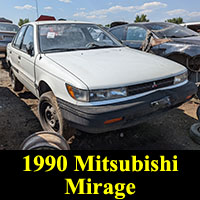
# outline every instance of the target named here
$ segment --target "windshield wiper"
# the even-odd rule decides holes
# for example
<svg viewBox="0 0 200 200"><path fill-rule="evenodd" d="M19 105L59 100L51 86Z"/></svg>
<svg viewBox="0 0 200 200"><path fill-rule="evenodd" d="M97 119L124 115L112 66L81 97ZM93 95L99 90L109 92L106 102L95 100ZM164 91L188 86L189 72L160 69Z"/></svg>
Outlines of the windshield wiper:
<svg viewBox="0 0 200 200"><path fill-rule="evenodd" d="M99 45L95 43L90 43L92 44L88 45L86 49L94 49L107 48L114 48L123 47L121 46L106 45Z"/></svg>
<svg viewBox="0 0 200 200"><path fill-rule="evenodd" d="M179 36L171 35L173 36L167 36L167 38L183 38Z"/></svg>
<svg viewBox="0 0 200 200"><path fill-rule="evenodd" d="M83 50L83 48L51 48L53 49L49 49L43 50L44 53L55 52L65 52L70 51Z"/></svg>

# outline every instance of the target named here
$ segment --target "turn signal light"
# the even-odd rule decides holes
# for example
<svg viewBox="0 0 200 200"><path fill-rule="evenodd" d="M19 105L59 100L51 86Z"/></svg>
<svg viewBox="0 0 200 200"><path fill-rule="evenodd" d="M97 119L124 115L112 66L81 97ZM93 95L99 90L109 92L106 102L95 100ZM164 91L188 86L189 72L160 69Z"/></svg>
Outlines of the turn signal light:
<svg viewBox="0 0 200 200"><path fill-rule="evenodd" d="M186 99L187 100L191 99L193 97L191 96L187 96Z"/></svg>
<svg viewBox="0 0 200 200"><path fill-rule="evenodd" d="M124 119L121 117L119 118L117 118L105 121L104 124L107 125L105 124L110 124L121 121Z"/></svg>
<svg viewBox="0 0 200 200"><path fill-rule="evenodd" d="M72 98L76 99L72 86L68 85L67 84L67 89Z"/></svg>

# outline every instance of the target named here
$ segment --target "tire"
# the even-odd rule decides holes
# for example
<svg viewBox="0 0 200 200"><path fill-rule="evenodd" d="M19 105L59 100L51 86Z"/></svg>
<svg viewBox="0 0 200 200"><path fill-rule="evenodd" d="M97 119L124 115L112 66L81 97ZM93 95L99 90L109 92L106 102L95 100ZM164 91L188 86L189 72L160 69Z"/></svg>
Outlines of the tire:
<svg viewBox="0 0 200 200"><path fill-rule="evenodd" d="M200 123L196 123L192 125L190 129L190 136L195 143L200 144Z"/></svg>
<svg viewBox="0 0 200 200"><path fill-rule="evenodd" d="M42 95L39 100L39 106L38 106L40 121L42 127L45 131L54 132L59 133L57 134L63 135L66 139L70 139L71 137L75 135L76 131L74 128L70 127L69 123L63 118L61 111L57 103L57 101L55 95L50 91L43 94Z"/></svg>
<svg viewBox="0 0 200 200"><path fill-rule="evenodd" d="M197 115L199 122L200 120L200 105L197 110Z"/></svg>
<svg viewBox="0 0 200 200"><path fill-rule="evenodd" d="M26 138L23 142L20 147L20 150L70 150L70 147L66 140L60 135L55 133L45 132L46 131L42 132L35 133Z"/></svg>
<svg viewBox="0 0 200 200"><path fill-rule="evenodd" d="M10 70L10 76L11 82L11 86L14 91L18 92L23 90L23 85L15 76L12 70Z"/></svg>

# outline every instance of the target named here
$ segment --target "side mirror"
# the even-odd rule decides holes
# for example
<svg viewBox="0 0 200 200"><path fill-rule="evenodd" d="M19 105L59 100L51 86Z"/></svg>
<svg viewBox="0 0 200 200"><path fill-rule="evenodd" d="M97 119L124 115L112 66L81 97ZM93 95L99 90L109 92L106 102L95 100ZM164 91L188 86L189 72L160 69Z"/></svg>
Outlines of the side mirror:
<svg viewBox="0 0 200 200"><path fill-rule="evenodd" d="M32 57L34 54L34 47L32 42L30 43L26 46L26 50L28 54Z"/></svg>

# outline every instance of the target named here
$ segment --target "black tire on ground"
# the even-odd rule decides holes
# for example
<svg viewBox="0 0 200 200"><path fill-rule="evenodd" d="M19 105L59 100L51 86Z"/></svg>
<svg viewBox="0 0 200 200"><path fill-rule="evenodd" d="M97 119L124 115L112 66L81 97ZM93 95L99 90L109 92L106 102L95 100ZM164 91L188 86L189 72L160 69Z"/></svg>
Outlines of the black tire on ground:
<svg viewBox="0 0 200 200"><path fill-rule="evenodd" d="M195 143L200 144L200 123L196 123L192 125L190 129L190 136Z"/></svg>
<svg viewBox="0 0 200 200"><path fill-rule="evenodd" d="M75 135L76 131L74 128L70 127L69 123L63 118L61 111L57 103L57 101L55 95L54 96L53 92L50 91L43 94L42 95L39 100L39 106L38 106L40 121L42 128L46 131L55 132L59 134L64 136L66 139L70 139L71 137Z"/></svg>
<svg viewBox="0 0 200 200"><path fill-rule="evenodd" d="M70 150L70 147L66 140L60 135L56 133L54 133L43 131L45 132L41 132L35 133L26 138L23 142L20 147L20 150Z"/></svg>
<svg viewBox="0 0 200 200"><path fill-rule="evenodd" d="M15 76L12 70L10 70L10 76L11 82L11 86L13 90L19 92L17 91L22 91L23 89L23 85Z"/></svg>
<svg viewBox="0 0 200 200"><path fill-rule="evenodd" d="M197 115L199 121L200 119L200 105L197 110Z"/></svg>

